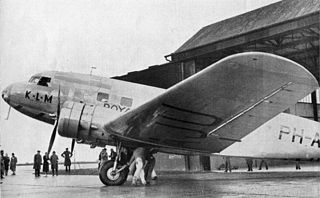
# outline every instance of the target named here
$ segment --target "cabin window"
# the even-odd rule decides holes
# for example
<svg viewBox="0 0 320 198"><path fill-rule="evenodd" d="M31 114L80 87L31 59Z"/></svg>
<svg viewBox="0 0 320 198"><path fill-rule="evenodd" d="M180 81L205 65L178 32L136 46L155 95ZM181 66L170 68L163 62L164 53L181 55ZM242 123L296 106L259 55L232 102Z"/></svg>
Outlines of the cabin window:
<svg viewBox="0 0 320 198"><path fill-rule="evenodd" d="M52 78L46 77L41 77L37 84L37 85L44 86L48 87L50 85L51 79Z"/></svg>
<svg viewBox="0 0 320 198"><path fill-rule="evenodd" d="M97 101L106 102L108 102L109 98L109 94L100 92L98 92L97 97Z"/></svg>
<svg viewBox="0 0 320 198"><path fill-rule="evenodd" d="M131 107L132 106L132 102L133 102L132 98L122 97L121 98L120 105L128 107Z"/></svg>

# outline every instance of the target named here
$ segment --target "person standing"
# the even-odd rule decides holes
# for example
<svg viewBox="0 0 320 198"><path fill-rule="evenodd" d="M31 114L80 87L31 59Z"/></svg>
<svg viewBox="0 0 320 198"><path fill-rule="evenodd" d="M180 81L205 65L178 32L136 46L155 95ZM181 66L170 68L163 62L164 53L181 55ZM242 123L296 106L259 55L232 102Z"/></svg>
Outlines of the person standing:
<svg viewBox="0 0 320 198"><path fill-rule="evenodd" d="M42 162L42 158L40 154L40 150L38 150L36 154L34 156L34 162L33 169L35 169L35 177L40 177L40 171Z"/></svg>
<svg viewBox="0 0 320 198"><path fill-rule="evenodd" d="M12 171L12 175L15 175L17 162L17 156L16 158L14 153L12 153L12 156L10 160L10 170Z"/></svg>
<svg viewBox="0 0 320 198"><path fill-rule="evenodd" d="M0 152L0 167L1 171L0 169L1 173L1 179L5 178L4 177L4 155L3 157L4 152L2 149Z"/></svg>
<svg viewBox="0 0 320 198"><path fill-rule="evenodd" d="M67 147L66 149L61 155L64 159L64 164L66 169L67 170L65 171L70 173L71 160L70 159L73 155L70 151L69 152Z"/></svg>
<svg viewBox="0 0 320 198"><path fill-rule="evenodd" d="M268 169L268 165L266 160L262 159L261 159L259 167L259 170L261 170L264 163L267 171Z"/></svg>
<svg viewBox="0 0 320 198"><path fill-rule="evenodd" d="M5 176L9 175L8 174L10 159L11 158L9 158L7 153L6 153L3 159L4 159L4 164Z"/></svg>
<svg viewBox="0 0 320 198"><path fill-rule="evenodd" d="M143 168L145 164L145 159L147 155L147 153L146 149L142 147L139 147L135 149L132 156L130 160L130 161L126 164L130 166L133 162L135 164L135 168L136 168L132 181L132 185L136 185L137 184L137 180L140 179L142 184L145 185L146 185L145 175L144 168Z"/></svg>
<svg viewBox="0 0 320 198"><path fill-rule="evenodd" d="M252 169L253 165L253 160L250 158L246 158L246 162L248 167L248 171L253 171L253 167Z"/></svg>
<svg viewBox="0 0 320 198"><path fill-rule="evenodd" d="M296 159L296 170L301 170L300 161L300 159Z"/></svg>
<svg viewBox="0 0 320 198"><path fill-rule="evenodd" d="M108 161L108 156L106 148L103 148L99 155L99 170L101 166L102 167L103 164Z"/></svg>
<svg viewBox="0 0 320 198"><path fill-rule="evenodd" d="M122 165L125 164L130 160L131 156L131 154L129 157L129 153L127 148L123 147L120 149L119 163Z"/></svg>
<svg viewBox="0 0 320 198"><path fill-rule="evenodd" d="M45 152L45 155L43 157L43 171L45 174L46 177L47 175L47 174L49 170L49 164L48 159L49 161L49 156L47 152Z"/></svg>
<svg viewBox="0 0 320 198"><path fill-rule="evenodd" d="M54 150L50 158L52 172L52 176L54 176L55 173L57 177L58 175L58 157L55 152Z"/></svg>
<svg viewBox="0 0 320 198"><path fill-rule="evenodd" d="M117 154L113 149L111 149L110 154L109 156L112 161L115 161Z"/></svg>
<svg viewBox="0 0 320 198"><path fill-rule="evenodd" d="M135 172L136 168L135 167L135 163L130 163L132 164L127 163L129 166L129 170L128 174L127 181L131 181L133 180L133 176ZM127 159L131 159L131 158L133 155L133 151L131 150L127 150Z"/></svg>
<svg viewBox="0 0 320 198"><path fill-rule="evenodd" d="M146 157L146 164L144 169L145 173L145 177L147 184L150 184L150 182L152 178L152 173L154 172L155 160L155 156L154 158L153 153L149 152Z"/></svg>
<svg viewBox="0 0 320 198"><path fill-rule="evenodd" d="M227 171L231 172L231 167L230 156L225 156L225 172L229 172Z"/></svg>

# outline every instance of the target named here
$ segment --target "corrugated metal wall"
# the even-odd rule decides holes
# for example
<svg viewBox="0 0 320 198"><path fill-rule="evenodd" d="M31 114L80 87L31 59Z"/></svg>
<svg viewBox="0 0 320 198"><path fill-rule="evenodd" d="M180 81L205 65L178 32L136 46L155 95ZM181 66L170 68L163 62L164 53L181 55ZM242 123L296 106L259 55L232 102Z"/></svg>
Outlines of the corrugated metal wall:
<svg viewBox="0 0 320 198"><path fill-rule="evenodd" d="M311 94L309 94L309 95L299 101L299 102L306 103L312 103L311 100L312 102L311 98ZM317 98L317 104L320 104L320 92L319 88L316 92Z"/></svg>

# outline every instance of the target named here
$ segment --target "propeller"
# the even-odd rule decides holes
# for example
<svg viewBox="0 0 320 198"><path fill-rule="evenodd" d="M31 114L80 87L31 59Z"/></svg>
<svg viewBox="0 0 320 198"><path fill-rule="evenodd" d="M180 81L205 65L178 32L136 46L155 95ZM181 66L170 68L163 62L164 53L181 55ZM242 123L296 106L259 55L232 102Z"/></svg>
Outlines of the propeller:
<svg viewBox="0 0 320 198"><path fill-rule="evenodd" d="M54 126L50 140L48 150L48 154L50 153L54 142L58 126L58 124L60 113L60 86L59 84L58 94L57 101L58 99L57 105L56 120L54 124Z"/></svg>
<svg viewBox="0 0 320 198"><path fill-rule="evenodd" d="M71 146L71 153L73 154L75 143L75 139L72 139Z"/></svg>
<svg viewBox="0 0 320 198"><path fill-rule="evenodd" d="M57 131L59 118L60 114L60 86L59 84L58 95L57 100L58 98L57 107L56 119L54 125L54 126L50 140L48 149L48 153L50 153L54 142L55 140L56 135ZM76 139L72 139L71 146L71 153L73 153Z"/></svg>

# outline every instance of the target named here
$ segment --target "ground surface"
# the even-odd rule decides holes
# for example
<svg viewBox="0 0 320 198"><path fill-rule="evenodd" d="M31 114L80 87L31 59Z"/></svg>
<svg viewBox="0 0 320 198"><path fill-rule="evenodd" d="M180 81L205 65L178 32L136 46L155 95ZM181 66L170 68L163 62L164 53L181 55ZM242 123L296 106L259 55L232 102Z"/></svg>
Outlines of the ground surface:
<svg viewBox="0 0 320 198"><path fill-rule="evenodd" d="M9 176L2 180L1 189L1 197L42 197L57 197L61 198L74 197L80 198L85 197L182 197L320 197L320 175L319 168L315 168L307 170L295 171L291 168L288 170L282 170L275 169L267 171L257 171L248 173L244 170L238 170L232 173L213 172L207 173L177 173L170 174L167 172L161 173L158 180L152 182L150 186L133 186L127 181L123 186L111 187L104 186L99 180L96 175L61 175L53 177L51 175L46 177L42 175L40 178L35 178L32 170L20 170L16 176Z"/></svg>

